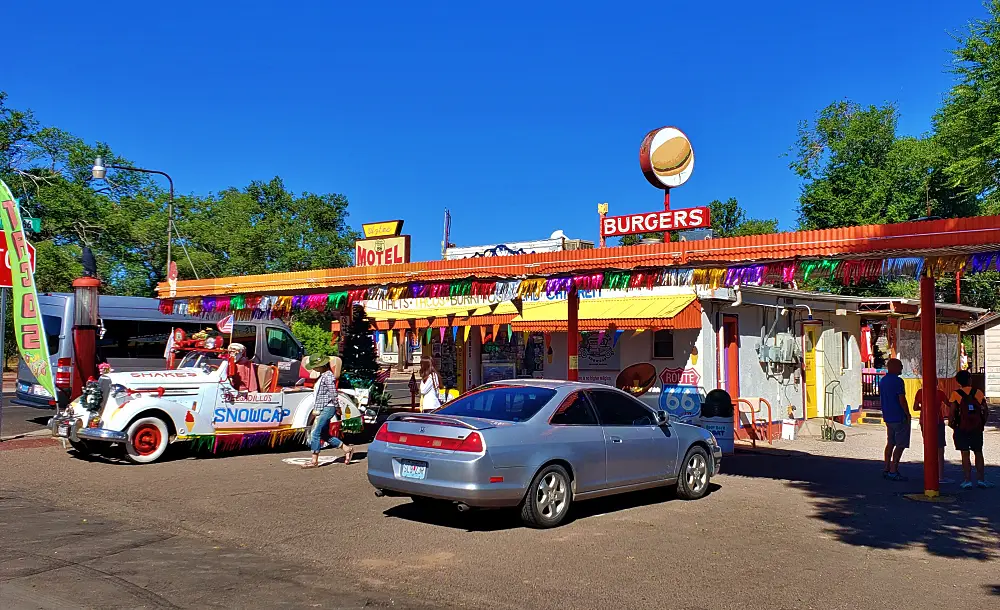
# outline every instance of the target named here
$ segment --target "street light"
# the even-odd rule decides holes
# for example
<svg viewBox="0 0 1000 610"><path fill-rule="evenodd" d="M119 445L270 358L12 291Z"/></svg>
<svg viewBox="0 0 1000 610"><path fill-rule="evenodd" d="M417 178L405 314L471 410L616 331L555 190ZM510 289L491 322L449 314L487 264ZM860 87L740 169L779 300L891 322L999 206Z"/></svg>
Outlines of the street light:
<svg viewBox="0 0 1000 610"><path fill-rule="evenodd" d="M98 180L105 179L108 168L120 170L131 171L161 175L167 178L169 185L168 214L167 257L166 265L168 278L170 273L173 223L174 187L172 179L167 173L160 171L126 166L112 165L105 166L101 157L97 157L94 162L92 173L93 178Z"/></svg>

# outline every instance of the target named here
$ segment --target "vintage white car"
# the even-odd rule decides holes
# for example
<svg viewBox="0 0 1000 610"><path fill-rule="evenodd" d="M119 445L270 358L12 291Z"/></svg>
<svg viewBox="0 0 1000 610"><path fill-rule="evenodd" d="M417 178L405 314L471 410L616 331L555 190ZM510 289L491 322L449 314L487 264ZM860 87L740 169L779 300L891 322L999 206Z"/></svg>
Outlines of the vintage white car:
<svg viewBox="0 0 1000 610"><path fill-rule="evenodd" d="M224 358L213 362L169 370L111 373L88 385L83 394L49 422L53 435L68 439L73 448L85 454L101 451L99 444L113 443L124 445L126 459L136 463L150 463L160 458L171 442L189 442L196 449L213 452L227 451L297 442L307 443L313 420L313 391L305 388L283 388L270 392L239 392L233 387L229 374L232 362ZM339 390L338 397L342 417L339 423L345 431L360 431L366 411L367 390Z"/></svg>

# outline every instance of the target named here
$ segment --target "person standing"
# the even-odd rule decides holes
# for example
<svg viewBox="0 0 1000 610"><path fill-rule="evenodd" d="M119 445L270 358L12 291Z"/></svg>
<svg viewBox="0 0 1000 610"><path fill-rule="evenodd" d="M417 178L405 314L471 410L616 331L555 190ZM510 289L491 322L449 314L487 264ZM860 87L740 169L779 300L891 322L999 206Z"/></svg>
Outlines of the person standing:
<svg viewBox="0 0 1000 610"><path fill-rule="evenodd" d="M985 479L985 461L983 452L984 432L989 413L985 398L982 392L971 387L971 374L966 370L961 370L956 374L955 379L959 386L950 397L951 406L949 424L954 429L953 438L955 446L961 453L964 480L960 487L965 490L973 487L972 468L970 453L975 453L977 477L975 485L982 488L991 488L995 485Z"/></svg>
<svg viewBox="0 0 1000 610"><path fill-rule="evenodd" d="M323 430L329 430L330 422L338 416L339 406L337 383L342 364L340 357L331 356L322 358L309 357L306 365L309 369L320 373L319 377L316 381L314 389L314 411L320 410L310 436L310 447L312 451L312 460L302 468L315 468L319 466L319 456L322 445ZM330 436L329 443L332 447L344 450L344 464L350 464L353 456L353 447L344 443L335 436Z"/></svg>
<svg viewBox="0 0 1000 610"><path fill-rule="evenodd" d="M420 391L421 396L420 405L420 411L433 411L441 407L439 395L440 382L440 378L430 358L424 356L420 363L420 378L421 376Z"/></svg>
<svg viewBox="0 0 1000 610"><path fill-rule="evenodd" d="M879 383L879 389L882 417L887 430L887 442L884 452L884 478L895 481L907 481L905 477L898 472L899 462L904 450L909 447L911 431L911 415L905 393L905 387L901 375L903 368L900 359L892 358L887 363L887 373Z"/></svg>
<svg viewBox="0 0 1000 610"><path fill-rule="evenodd" d="M949 414L951 410L948 398L944 391L938 389L936 393L940 415L936 427L936 433L938 448L939 476L939 483L951 483L952 480L944 478L946 437L946 426ZM917 391L914 401L913 410L920 412L919 419L921 431L925 428L927 410L923 409L924 403L923 403L922 388ZM932 422L926 425L934 425Z"/></svg>

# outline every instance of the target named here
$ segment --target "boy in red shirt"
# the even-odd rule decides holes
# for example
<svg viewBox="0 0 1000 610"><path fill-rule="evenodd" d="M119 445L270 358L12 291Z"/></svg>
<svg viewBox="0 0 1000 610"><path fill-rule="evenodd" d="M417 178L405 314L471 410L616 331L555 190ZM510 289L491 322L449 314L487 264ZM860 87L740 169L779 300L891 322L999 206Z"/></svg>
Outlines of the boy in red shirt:
<svg viewBox="0 0 1000 610"><path fill-rule="evenodd" d="M938 449L939 473L939 483L949 483L952 481L944 477L945 462L946 430L946 425L951 409L946 395L944 391L938 389L936 392L940 416L936 426ZM913 409L920 412L919 420L921 431L924 431L926 410L922 409L923 405L922 398L922 389L918 389L915 397Z"/></svg>

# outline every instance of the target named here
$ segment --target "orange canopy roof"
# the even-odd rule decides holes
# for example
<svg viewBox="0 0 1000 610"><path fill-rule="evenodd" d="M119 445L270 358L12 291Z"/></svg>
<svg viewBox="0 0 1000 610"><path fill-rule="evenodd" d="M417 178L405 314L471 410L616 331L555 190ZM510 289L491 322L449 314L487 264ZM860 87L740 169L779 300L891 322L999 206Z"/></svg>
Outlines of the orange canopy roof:
<svg viewBox="0 0 1000 610"><path fill-rule="evenodd" d="M1000 249L1000 216L974 217L852 227L686 242L441 261L429 261L373 267L359 267L181 281L177 282L175 298L238 294L326 292L345 289L415 282L438 282L472 277L483 278L541 277L598 270L677 266L718 266L799 258L850 258L905 257L972 253ZM164 282L157 287L160 298L170 298L169 285Z"/></svg>

